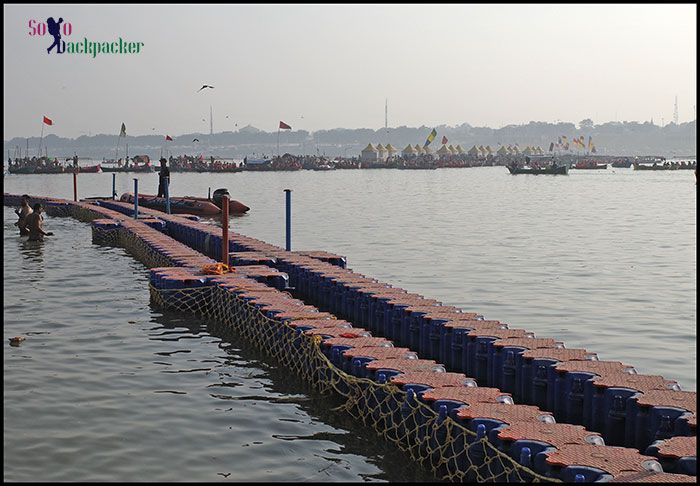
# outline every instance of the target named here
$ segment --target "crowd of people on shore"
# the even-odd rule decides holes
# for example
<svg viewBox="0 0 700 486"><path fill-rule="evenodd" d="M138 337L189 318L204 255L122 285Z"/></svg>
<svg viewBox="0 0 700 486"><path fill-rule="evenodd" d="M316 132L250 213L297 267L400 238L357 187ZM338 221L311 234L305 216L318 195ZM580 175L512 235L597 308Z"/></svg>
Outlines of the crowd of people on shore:
<svg viewBox="0 0 700 486"><path fill-rule="evenodd" d="M195 156L186 154L175 157L170 156L168 160L170 168L173 172L186 172L190 171L195 172L213 171L218 172L224 172L237 171L239 168L235 162L218 160L213 156L206 158L202 155Z"/></svg>
<svg viewBox="0 0 700 486"><path fill-rule="evenodd" d="M392 156L384 160L369 161L356 157L349 158L343 157L329 158L331 157L310 155L298 156L287 153L283 155L266 160L258 159L255 164L242 163L242 170L300 170L304 169L315 170L350 169L392 168L405 169L433 169L447 167L470 167L500 165L506 165L511 158L492 156L482 158L465 155L455 155L438 157L432 154L421 154L404 156L400 155Z"/></svg>
<svg viewBox="0 0 700 486"><path fill-rule="evenodd" d="M242 162L218 159L213 156L206 158L202 155L180 155L176 157L170 156L167 160L169 168L172 172L229 172L252 171L281 171L389 168L409 169L463 168L487 166L525 166L525 155L489 155L485 157L466 154L443 155L439 156L432 154L394 155L383 160L368 161L358 157L328 157L324 155L295 155L286 153L280 156L257 156L245 157ZM76 154L73 158L67 158L65 165L56 158L40 157L9 159L9 173L55 173L70 172L78 168L78 158ZM147 156L135 156L131 159L107 160L103 159L103 165L115 164L126 171L130 169L138 171L149 169L153 171L157 170ZM666 161L653 166L668 170L683 169L696 169L696 161ZM613 167L630 167L637 160L628 157L620 158L607 157L592 162L614 164ZM572 165L581 159L569 157L560 161L566 166Z"/></svg>

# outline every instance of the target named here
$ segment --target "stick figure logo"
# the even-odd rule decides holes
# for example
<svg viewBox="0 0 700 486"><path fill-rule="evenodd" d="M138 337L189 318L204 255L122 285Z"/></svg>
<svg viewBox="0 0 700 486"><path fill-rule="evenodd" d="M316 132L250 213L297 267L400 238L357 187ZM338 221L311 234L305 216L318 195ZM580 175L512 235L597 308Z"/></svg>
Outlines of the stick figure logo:
<svg viewBox="0 0 700 486"><path fill-rule="evenodd" d="M46 51L50 54L52 49L56 46L56 53L59 54L65 52L65 41L61 41L61 35L60 31L63 18L59 18L58 23L52 17L47 18L47 24L49 33L53 36L54 40L53 44Z"/></svg>

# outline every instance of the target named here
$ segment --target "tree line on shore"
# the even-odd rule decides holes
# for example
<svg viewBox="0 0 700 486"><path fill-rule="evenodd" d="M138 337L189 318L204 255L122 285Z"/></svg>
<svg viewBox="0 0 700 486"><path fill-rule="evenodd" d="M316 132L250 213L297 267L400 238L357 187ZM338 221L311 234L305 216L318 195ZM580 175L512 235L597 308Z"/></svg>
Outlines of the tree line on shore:
<svg viewBox="0 0 700 486"><path fill-rule="evenodd" d="M357 156L368 143L390 143L398 148L411 144L422 144L432 129L436 128L440 137L445 136L450 143L470 147L474 145L488 145L496 149L501 145L540 146L546 149L561 136L573 137L578 136L592 137L600 155L641 155L686 156L696 154L696 121L677 124L671 123L662 127L651 122L609 122L597 125L589 118L576 124L568 122L553 123L532 121L522 125L509 125L499 128L475 127L465 123L457 126L419 127L404 126L376 129L352 129L340 128L310 132L303 130L288 131L280 136L280 151L308 154L325 154L329 156ZM144 154L154 158L159 157L162 149L165 154L192 153L213 154L218 157L242 158L254 154L276 155L278 131L267 132L248 126L235 132L227 131L212 134L191 133L172 137L172 141L165 142L162 134L155 135L127 136L125 141L131 155ZM115 153L118 134L83 135L73 139L50 134L43 137L42 145L58 157L72 156L75 152L82 157L102 158ZM40 137L16 138L4 141L4 152L13 158L25 155L28 143L30 156L37 155ZM124 156L125 147L123 142L120 148L120 156ZM202 142L193 143L195 138Z"/></svg>

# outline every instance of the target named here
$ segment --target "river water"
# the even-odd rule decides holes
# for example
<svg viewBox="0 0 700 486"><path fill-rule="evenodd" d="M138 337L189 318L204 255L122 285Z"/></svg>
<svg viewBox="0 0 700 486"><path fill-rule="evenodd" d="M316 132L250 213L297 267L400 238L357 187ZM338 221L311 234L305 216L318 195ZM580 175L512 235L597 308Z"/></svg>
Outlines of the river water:
<svg viewBox="0 0 700 486"><path fill-rule="evenodd" d="M292 189L292 248L298 250L324 250L347 255L349 268L412 291L564 342L568 348L583 347L607 360L621 360L643 372L677 380L685 390L696 390L696 186L693 171L572 170L568 176L511 176L503 166L465 169L315 171L222 174L172 174L172 194L206 196L208 188L227 187L234 198L252 207L248 215L231 219L234 230L284 247L284 189ZM5 385L4 474L5 480L315 480L425 480L429 478L371 432L330 411L327 399L317 397L261 356L195 320L162 313L148 304L146 269L123 250L91 245L89 225L66 218L46 218L46 228L57 235L42 244L31 244L16 237L13 212L4 209L4 379ZM72 198L72 175L11 175L4 178L5 192ZM112 174L79 174L79 197L110 195ZM116 174L117 193L133 190L133 177L138 176L140 192L153 195L157 189L157 174ZM17 335L28 336L20 348L9 347L8 338Z"/></svg>

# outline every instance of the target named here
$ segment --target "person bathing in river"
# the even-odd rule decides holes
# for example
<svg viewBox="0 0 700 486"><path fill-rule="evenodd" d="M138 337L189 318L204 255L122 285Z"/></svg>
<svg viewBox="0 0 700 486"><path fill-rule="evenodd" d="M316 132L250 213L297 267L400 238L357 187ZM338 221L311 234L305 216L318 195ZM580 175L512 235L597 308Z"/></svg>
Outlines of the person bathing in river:
<svg viewBox="0 0 700 486"><path fill-rule="evenodd" d="M43 208L39 202L34 205L33 211L26 219L26 225L29 232L29 241L43 241L43 236L52 236L53 232L45 232L43 229L43 216L41 215Z"/></svg>
<svg viewBox="0 0 700 486"><path fill-rule="evenodd" d="M30 198L26 194L21 196L21 204L20 208L16 209L15 212L19 218L15 225L18 226L20 232L20 236L25 236L30 234L26 226L26 219L33 211L29 203Z"/></svg>

